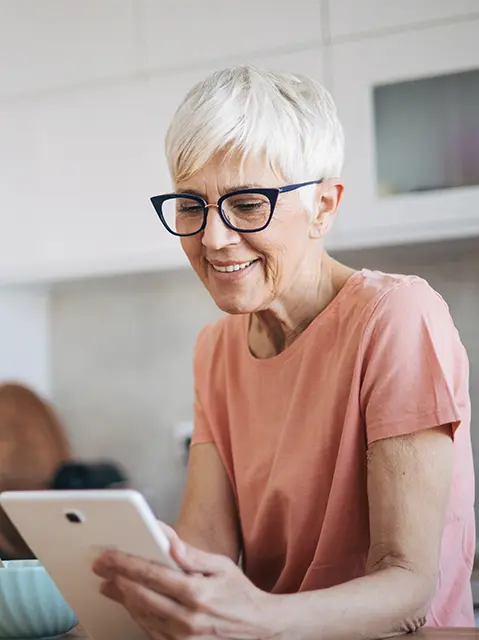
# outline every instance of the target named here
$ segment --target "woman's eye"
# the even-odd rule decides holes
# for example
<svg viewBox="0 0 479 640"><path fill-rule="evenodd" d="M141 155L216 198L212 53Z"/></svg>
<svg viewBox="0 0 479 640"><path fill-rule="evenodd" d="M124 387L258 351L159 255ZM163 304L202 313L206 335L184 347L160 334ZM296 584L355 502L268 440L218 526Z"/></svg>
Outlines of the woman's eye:
<svg viewBox="0 0 479 640"><path fill-rule="evenodd" d="M234 205L237 210L240 211L244 212L253 211L258 209L264 206L264 202L260 201L253 201L249 202L246 202L238 203Z"/></svg>
<svg viewBox="0 0 479 640"><path fill-rule="evenodd" d="M199 205L192 205L190 206L183 206L179 207L178 211L179 213L188 214L195 214L201 212L202 212L202 207Z"/></svg>

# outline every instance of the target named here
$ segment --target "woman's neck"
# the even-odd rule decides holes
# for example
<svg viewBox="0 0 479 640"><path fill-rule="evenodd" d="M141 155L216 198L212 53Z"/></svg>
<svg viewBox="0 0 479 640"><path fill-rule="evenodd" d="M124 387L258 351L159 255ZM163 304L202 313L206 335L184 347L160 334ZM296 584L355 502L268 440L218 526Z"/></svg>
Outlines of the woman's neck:
<svg viewBox="0 0 479 640"><path fill-rule="evenodd" d="M331 258L328 254L323 253L319 265L313 274L304 273L301 280L295 280L292 290L284 295L281 300L277 300L266 310L255 313L251 315L248 337L249 349L256 358L268 358L277 355L286 349L333 300L354 271Z"/></svg>

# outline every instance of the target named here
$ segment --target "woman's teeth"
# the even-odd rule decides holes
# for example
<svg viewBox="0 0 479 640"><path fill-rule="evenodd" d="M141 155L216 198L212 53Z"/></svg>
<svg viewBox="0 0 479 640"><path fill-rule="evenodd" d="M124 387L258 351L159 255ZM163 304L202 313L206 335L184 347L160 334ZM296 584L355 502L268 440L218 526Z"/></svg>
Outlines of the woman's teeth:
<svg viewBox="0 0 479 640"><path fill-rule="evenodd" d="M212 265L215 270L221 272L232 272L242 270L246 268L251 265L254 261L254 260L248 262L235 264L233 265L222 266L216 265Z"/></svg>

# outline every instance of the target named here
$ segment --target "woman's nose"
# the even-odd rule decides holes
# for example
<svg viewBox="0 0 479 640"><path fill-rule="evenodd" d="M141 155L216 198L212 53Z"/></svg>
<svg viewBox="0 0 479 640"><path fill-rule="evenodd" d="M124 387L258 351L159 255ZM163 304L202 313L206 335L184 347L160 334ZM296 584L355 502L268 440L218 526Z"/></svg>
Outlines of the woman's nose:
<svg viewBox="0 0 479 640"><path fill-rule="evenodd" d="M202 238L202 244L208 248L216 251L226 246L239 243L241 240L240 234L226 226L222 219L217 206L210 205L208 209L208 213L205 227Z"/></svg>

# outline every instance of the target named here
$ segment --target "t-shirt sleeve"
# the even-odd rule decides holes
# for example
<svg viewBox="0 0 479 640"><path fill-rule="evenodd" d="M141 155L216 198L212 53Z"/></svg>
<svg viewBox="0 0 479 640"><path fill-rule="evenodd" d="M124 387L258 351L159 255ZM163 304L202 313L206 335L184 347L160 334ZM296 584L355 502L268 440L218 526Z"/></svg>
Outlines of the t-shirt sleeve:
<svg viewBox="0 0 479 640"><path fill-rule="evenodd" d="M418 278L400 283L382 297L372 315L364 336L363 346L364 350L360 401L362 414L365 420L368 444L384 438L408 434L444 424L451 424L453 436L468 408L468 363L466 354L445 302L425 281Z"/></svg>
<svg viewBox="0 0 479 640"><path fill-rule="evenodd" d="M204 380L209 367L209 358L207 344L207 326L199 334L195 348L193 368L194 372L194 421L191 445L214 442L214 437L208 422L203 406L202 401L201 384Z"/></svg>

